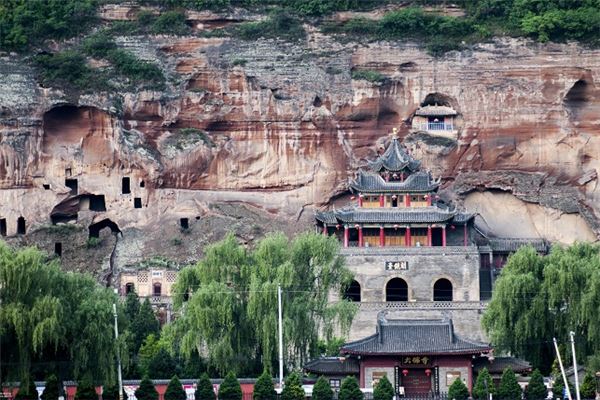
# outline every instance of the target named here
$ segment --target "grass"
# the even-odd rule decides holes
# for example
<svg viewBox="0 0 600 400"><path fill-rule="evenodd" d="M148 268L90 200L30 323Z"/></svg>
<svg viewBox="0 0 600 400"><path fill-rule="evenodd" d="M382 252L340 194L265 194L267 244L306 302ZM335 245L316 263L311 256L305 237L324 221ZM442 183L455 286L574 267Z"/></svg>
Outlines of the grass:
<svg viewBox="0 0 600 400"><path fill-rule="evenodd" d="M357 80L364 80L368 81L372 83L380 83L387 79L385 76L377 71L367 70L354 70L352 73L352 79Z"/></svg>
<svg viewBox="0 0 600 400"><path fill-rule="evenodd" d="M234 59L232 63L233 66L245 66L247 64L247 60L245 59Z"/></svg>
<svg viewBox="0 0 600 400"><path fill-rule="evenodd" d="M102 241L102 239L95 237L90 237L87 239L86 246L88 249L93 248L99 247L101 245Z"/></svg>
<svg viewBox="0 0 600 400"><path fill-rule="evenodd" d="M201 141L205 144L210 147L215 147L215 143L211 139L206 132L195 128L183 128L179 130L179 135L185 138L190 139L197 139Z"/></svg>

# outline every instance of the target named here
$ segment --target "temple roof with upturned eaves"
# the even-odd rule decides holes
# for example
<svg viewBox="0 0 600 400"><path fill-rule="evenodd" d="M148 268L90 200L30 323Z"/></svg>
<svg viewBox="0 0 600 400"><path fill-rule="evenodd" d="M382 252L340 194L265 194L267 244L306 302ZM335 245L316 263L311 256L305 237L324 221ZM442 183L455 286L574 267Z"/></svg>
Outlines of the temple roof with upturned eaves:
<svg viewBox="0 0 600 400"><path fill-rule="evenodd" d="M356 178L350 182L350 188L355 191L361 193L427 193L434 192L439 187L439 182L434 182L429 173L421 171L416 172L408 176L405 181L401 182L397 181L389 182L384 180L380 175L376 173L359 170Z"/></svg>
<svg viewBox="0 0 600 400"><path fill-rule="evenodd" d="M407 168L411 172L417 171L421 163L409 155L402 147L397 137L393 137L391 142L384 153L377 158L376 160L368 162L369 166L374 172L378 172L384 169L393 172L399 172Z"/></svg>
<svg viewBox="0 0 600 400"><path fill-rule="evenodd" d="M346 224L408 224L431 223L451 223L460 225L464 224L473 218L473 214L460 213L455 210L434 206L429 207L409 208L369 208L351 207L338 210L330 211L317 212L315 216L317 220L329 225Z"/></svg>
<svg viewBox="0 0 600 400"><path fill-rule="evenodd" d="M415 113L415 115L420 116L430 117L439 116L453 116L458 115L456 111L450 107L437 105L427 105L418 109Z"/></svg>

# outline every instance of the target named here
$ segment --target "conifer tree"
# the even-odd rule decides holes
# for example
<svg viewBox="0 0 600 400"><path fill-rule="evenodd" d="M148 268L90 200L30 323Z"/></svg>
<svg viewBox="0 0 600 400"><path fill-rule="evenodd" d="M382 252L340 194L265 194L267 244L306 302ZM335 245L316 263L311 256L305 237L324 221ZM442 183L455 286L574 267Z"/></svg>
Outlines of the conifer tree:
<svg viewBox="0 0 600 400"><path fill-rule="evenodd" d="M20 385L19 390L17 394L13 400L38 400L38 394L33 377L31 375L28 380L23 380Z"/></svg>
<svg viewBox="0 0 600 400"><path fill-rule="evenodd" d="M339 393L338 398L340 400L363 400L363 394L359 387L358 382L356 378L352 376L347 376L342 382Z"/></svg>
<svg viewBox="0 0 600 400"><path fill-rule="evenodd" d="M487 368L484 367L479 373L475 384L473 388L473 398L477 400L489 400L489 394L495 394L495 386Z"/></svg>
<svg viewBox="0 0 600 400"><path fill-rule="evenodd" d="M448 399L453 400L467 400L469 397L469 393L468 389L461 379L457 377L454 381L449 388L448 395Z"/></svg>
<svg viewBox="0 0 600 400"><path fill-rule="evenodd" d="M40 397L43 400L58 400L59 394L59 383L57 377L52 374L47 377L44 390Z"/></svg>
<svg viewBox="0 0 600 400"><path fill-rule="evenodd" d="M526 389L526 396L527 400L542 400L546 399L548 392L543 380L543 377L539 369L535 369L531 375L530 380Z"/></svg>
<svg viewBox="0 0 600 400"><path fill-rule="evenodd" d="M131 323L133 321L139 312L140 306L140 302L136 293L135 292L131 292L126 295L124 310L125 315Z"/></svg>
<svg viewBox="0 0 600 400"><path fill-rule="evenodd" d="M390 381L388 380L387 375L384 375L377 383L374 389L373 396L373 400L392 400L394 395L394 389Z"/></svg>
<svg viewBox="0 0 600 400"><path fill-rule="evenodd" d="M594 399L596 394L595 390L596 388L596 382L594 376L588 371L585 375L582 383L580 387L580 394L583 399Z"/></svg>
<svg viewBox="0 0 600 400"><path fill-rule="evenodd" d="M313 388L312 396L312 400L333 400L333 392L329 383L325 377L320 376L317 380Z"/></svg>
<svg viewBox="0 0 600 400"><path fill-rule="evenodd" d="M497 398L500 400L509 400L520 399L522 394L522 390L517 381L516 375L513 370L509 367L504 369L500 382L498 390L498 394Z"/></svg>
<svg viewBox="0 0 600 400"><path fill-rule="evenodd" d="M152 358L149 363L148 368L148 373L152 373L155 378L163 379L167 379L175 375L177 367L175 362L172 357L166 349L160 348L158 352Z"/></svg>
<svg viewBox="0 0 600 400"><path fill-rule="evenodd" d="M271 376L265 369L254 385L253 400L275 400L276 394L274 387L273 381ZM313 400L314 400L314 391L313 393Z"/></svg>
<svg viewBox="0 0 600 400"><path fill-rule="evenodd" d="M168 385L164 395L164 400L186 400L187 396L185 390L184 390L180 381L175 374L171 379Z"/></svg>
<svg viewBox="0 0 600 400"><path fill-rule="evenodd" d="M158 400L158 393L155 388L153 382L146 376L141 380L139 388L135 390L135 396L137 400Z"/></svg>
<svg viewBox="0 0 600 400"><path fill-rule="evenodd" d="M197 383L195 394L195 400L215 400L216 397L213 386L211 382L207 373L203 373L198 382Z"/></svg>
<svg viewBox="0 0 600 400"><path fill-rule="evenodd" d="M221 384L218 391L218 400L242 400L242 392L241 387L237 378L233 372L229 372L224 379Z"/></svg>
<svg viewBox="0 0 600 400"><path fill-rule="evenodd" d="M118 384L112 384L114 385L107 386L103 389L102 396L102 400L119 400L118 389ZM123 400L128 400L128 396L124 389L123 391Z"/></svg>
<svg viewBox="0 0 600 400"><path fill-rule="evenodd" d="M133 339L135 352L137 352L143 342L150 334L155 334L158 338L160 331L160 326L148 299L146 299L139 308L139 311L131 324L131 331L134 335Z"/></svg>
<svg viewBox="0 0 600 400"><path fill-rule="evenodd" d="M79 382L78 381L76 394L75 396L75 400L98 400L98 396L96 392L94 384L88 379L86 379Z"/></svg>
<svg viewBox="0 0 600 400"><path fill-rule="evenodd" d="M285 380L284 387L281 394L281 400L303 400L305 397L305 393L302 387L301 379L299 373L291 373Z"/></svg>

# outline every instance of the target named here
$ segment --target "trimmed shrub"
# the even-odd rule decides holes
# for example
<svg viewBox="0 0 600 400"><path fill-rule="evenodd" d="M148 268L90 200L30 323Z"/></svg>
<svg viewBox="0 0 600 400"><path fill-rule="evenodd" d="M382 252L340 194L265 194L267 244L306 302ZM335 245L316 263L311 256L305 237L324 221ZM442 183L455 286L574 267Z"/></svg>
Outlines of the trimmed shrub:
<svg viewBox="0 0 600 400"><path fill-rule="evenodd" d="M155 388L153 382L147 377L149 376L144 376L140 383L140 386L136 389L134 393L137 400L158 400L158 393Z"/></svg>
<svg viewBox="0 0 600 400"><path fill-rule="evenodd" d="M92 382L88 380L81 381L83 382L78 382L77 389L75 397L75 400L98 400L98 396L96 392L95 388Z"/></svg>
<svg viewBox="0 0 600 400"><path fill-rule="evenodd" d="M451 385L448 392L448 398L454 400L467 400L469 397L469 393L468 389L461 379L457 377Z"/></svg>
<svg viewBox="0 0 600 400"><path fill-rule="evenodd" d="M387 375L384 375L378 382L374 388L373 397L374 400L392 400L394 396L394 389L390 381L388 380Z"/></svg>
<svg viewBox="0 0 600 400"><path fill-rule="evenodd" d="M199 380L198 380L196 389L195 394L195 400L215 400L216 397L213 386L211 382L207 373L203 373Z"/></svg>
<svg viewBox="0 0 600 400"><path fill-rule="evenodd" d="M479 400L488 400L489 398L488 394L495 394L495 386L487 368L484 367L479 373L475 384L473 388L472 394L474 399Z"/></svg>
<svg viewBox="0 0 600 400"><path fill-rule="evenodd" d="M59 382L56 376L52 374L47 377L44 390L40 397L43 400L57 400L60 394Z"/></svg>
<svg viewBox="0 0 600 400"><path fill-rule="evenodd" d="M271 375L265 370L260 376L257 380L254 387L253 398L255 400L276 400L276 393L274 387L273 381Z"/></svg>
<svg viewBox="0 0 600 400"><path fill-rule="evenodd" d="M324 376L320 376L317 380L313 388L312 396L312 400L333 400L333 391L328 381Z"/></svg>
<svg viewBox="0 0 600 400"><path fill-rule="evenodd" d="M301 379L299 373L291 373L285 380L284 387L281 394L281 400L303 400L305 397L305 393L302 387Z"/></svg>
<svg viewBox="0 0 600 400"><path fill-rule="evenodd" d="M221 384L218 391L218 400L242 400L242 392L241 387L237 378L233 372L229 372L224 379Z"/></svg>
<svg viewBox="0 0 600 400"><path fill-rule="evenodd" d="M184 13L179 11L169 11L162 13L159 17L155 19L151 26L151 32L157 34L165 34L184 35L189 33L190 29L186 22Z"/></svg>
<svg viewBox="0 0 600 400"><path fill-rule="evenodd" d="M357 80L365 80L373 83L377 83L381 82L385 80L385 76L380 73L376 71L368 70L356 70L352 72L352 79Z"/></svg>
<svg viewBox="0 0 600 400"><path fill-rule="evenodd" d="M186 400L187 396L185 390L184 390L180 381L175 374L171 379L168 385L164 395L164 400Z"/></svg>
<svg viewBox="0 0 600 400"><path fill-rule="evenodd" d="M34 378L30 375L28 382L22 381L20 385L19 390L17 394L13 400L38 400L38 393L35 385Z"/></svg>
<svg viewBox="0 0 600 400"><path fill-rule="evenodd" d="M522 390L517 381L516 375L513 370L508 366L503 372L500 382L498 390L498 394L497 398L500 400L509 400L520 399L522 394Z"/></svg>
<svg viewBox="0 0 600 400"><path fill-rule="evenodd" d="M526 389L526 400L542 400L546 399L548 392L543 380L543 377L539 369L535 369L532 374L528 385Z"/></svg>
<svg viewBox="0 0 600 400"><path fill-rule="evenodd" d="M594 399L596 394L595 390L596 388L596 381L593 374L588 371L585 375L582 383L580 386L580 394L583 399Z"/></svg>
<svg viewBox="0 0 600 400"><path fill-rule="evenodd" d="M349 376L343 380L341 384L339 393L338 398L340 400L363 400L363 394L359 387L358 381L354 376Z"/></svg>

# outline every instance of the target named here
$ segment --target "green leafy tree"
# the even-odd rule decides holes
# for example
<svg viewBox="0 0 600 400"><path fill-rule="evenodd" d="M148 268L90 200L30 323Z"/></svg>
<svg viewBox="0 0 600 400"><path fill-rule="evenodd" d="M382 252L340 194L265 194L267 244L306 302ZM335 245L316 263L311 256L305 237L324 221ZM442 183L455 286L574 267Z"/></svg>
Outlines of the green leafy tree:
<svg viewBox="0 0 600 400"><path fill-rule="evenodd" d="M153 334L157 337L159 336L160 326L158 321L155 315L149 300L147 298L141 305L139 310L132 323L130 328L134 335L133 339L134 347L136 351L140 348L144 340L151 334Z"/></svg>
<svg viewBox="0 0 600 400"><path fill-rule="evenodd" d="M91 381L86 379L78 383L77 390L75 396L75 400L98 400L98 396L96 392L95 388Z"/></svg>
<svg viewBox="0 0 600 400"><path fill-rule="evenodd" d="M324 376L320 376L317 380L313 388L312 396L312 400L333 400L333 391L328 381Z"/></svg>
<svg viewBox="0 0 600 400"><path fill-rule="evenodd" d="M532 361L533 365L541 369L551 364L553 350L550 344L531 346L530 343L546 343L548 337L554 337L563 342L568 341L570 327L577 327L576 353L586 357L600 351L600 320L591 316L600 304L600 248L597 244L577 243L565 248L555 245L548 256L539 255L532 247L521 248L510 257L495 285L493 296L482 322L492 341L499 351L507 351L515 355Z"/></svg>
<svg viewBox="0 0 600 400"><path fill-rule="evenodd" d="M173 358L166 349L160 348L159 350L151 360L148 367L149 372L153 374L156 378L165 379L176 374L177 370L177 365Z"/></svg>
<svg viewBox="0 0 600 400"><path fill-rule="evenodd" d="M135 292L131 292L127 294L125 301L124 312L126 317L131 324L139 312L140 306L140 302L136 293Z"/></svg>
<svg viewBox="0 0 600 400"><path fill-rule="evenodd" d="M342 381L339 392L338 397L339 400L363 400L363 394L359 387L358 380L352 376L348 376Z"/></svg>
<svg viewBox="0 0 600 400"><path fill-rule="evenodd" d="M456 378L450 386L448 392L448 398L454 400L467 400L469 397L469 393L468 389L464 383L460 378Z"/></svg>
<svg viewBox="0 0 600 400"><path fill-rule="evenodd" d="M251 370L256 363L262 363L263 369L270 371L277 354L277 287L282 286L285 306L283 312L285 342L289 344L290 362L294 365L302 365L311 357L317 354L320 332L330 338L336 325L347 331L357 308L356 304L345 300L333 304L327 301L327 294L334 290L340 290L343 283L351 278L351 274L343 265L343 260L338 254L339 245L335 239L313 234L300 235L291 242L282 234L267 235L250 254L231 234L221 242L208 247L204 258L194 267L181 271L174 289L176 304L183 305L185 294L191 293L180 318L175 321L183 335L180 340L182 353L187 356L201 348L208 349L207 364L223 373L233 367L237 373ZM256 354L256 358L240 357L240 354Z"/></svg>
<svg viewBox="0 0 600 400"><path fill-rule="evenodd" d="M596 380L593 374L588 371L585 375L582 383L580 387L580 394L583 399L595 399L596 395Z"/></svg>
<svg viewBox="0 0 600 400"><path fill-rule="evenodd" d="M385 374L377 383L374 389L373 396L373 400L392 400L394 396L394 389L391 383Z"/></svg>
<svg viewBox="0 0 600 400"><path fill-rule="evenodd" d="M195 400L215 400L216 397L213 386L209 378L208 374L205 373L204 372L197 383L195 394Z"/></svg>
<svg viewBox="0 0 600 400"><path fill-rule="evenodd" d="M513 370L509 367L504 369L499 385L498 390L498 396L497 396L499 400L509 400L520 399L522 395L522 390L518 382L515 374Z"/></svg>
<svg viewBox="0 0 600 400"><path fill-rule="evenodd" d="M475 384L473 388L472 394L474 399L479 400L489 400L489 394L495 394L495 386L487 368L484 367L479 373Z"/></svg>
<svg viewBox="0 0 600 400"><path fill-rule="evenodd" d="M224 379L219 387L218 394L218 400L242 400L242 392L241 387L237 378L233 372L229 372Z"/></svg>
<svg viewBox="0 0 600 400"><path fill-rule="evenodd" d="M18 393L15 397L15 400L38 400L38 394L34 380L32 376L28 376L28 379L21 381Z"/></svg>
<svg viewBox="0 0 600 400"><path fill-rule="evenodd" d="M164 395L164 400L186 400L187 396L185 391L180 381L175 374L170 380Z"/></svg>
<svg viewBox="0 0 600 400"><path fill-rule="evenodd" d="M137 400L158 400L159 395L152 381L147 377L149 376L144 376L140 383L140 386L136 389L134 393Z"/></svg>
<svg viewBox="0 0 600 400"><path fill-rule="evenodd" d="M301 378L299 374L294 372L287 376L284 382L284 386L281 395L281 400L301 400L305 398L305 393L302 386Z"/></svg>
<svg viewBox="0 0 600 400"><path fill-rule="evenodd" d="M253 400L276 400L276 393L274 387L273 381L271 375L265 370L260 376L257 380L254 387L253 396Z"/></svg>
<svg viewBox="0 0 600 400"><path fill-rule="evenodd" d="M59 383L56 375L51 374L47 377L44 390L40 397L43 400L58 400L60 393Z"/></svg>
<svg viewBox="0 0 600 400"><path fill-rule="evenodd" d="M526 396L527 400L543 400L547 398L548 392L543 380L543 377L539 369L535 369L532 374L529 382L526 388Z"/></svg>

